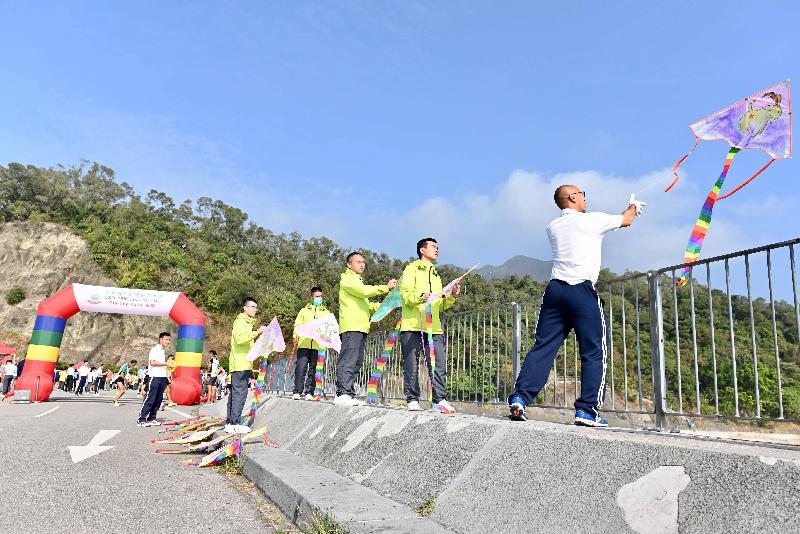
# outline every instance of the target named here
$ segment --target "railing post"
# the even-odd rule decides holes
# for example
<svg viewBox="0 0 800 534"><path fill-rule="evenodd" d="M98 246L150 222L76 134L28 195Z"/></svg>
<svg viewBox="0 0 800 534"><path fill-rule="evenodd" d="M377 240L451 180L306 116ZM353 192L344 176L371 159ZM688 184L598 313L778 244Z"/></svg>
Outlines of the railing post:
<svg viewBox="0 0 800 534"><path fill-rule="evenodd" d="M511 305L512 311L512 371L514 383L516 380L520 371L521 351L521 318L520 307L518 303L512 301Z"/></svg>
<svg viewBox="0 0 800 534"><path fill-rule="evenodd" d="M666 417L665 413L666 405L665 389L666 385L664 353L663 316L662 304L661 281L659 273L650 272L648 276L649 306L650 316L650 333L652 360L653 393L654 411L656 418L656 425L659 430L664 430L666 426Z"/></svg>

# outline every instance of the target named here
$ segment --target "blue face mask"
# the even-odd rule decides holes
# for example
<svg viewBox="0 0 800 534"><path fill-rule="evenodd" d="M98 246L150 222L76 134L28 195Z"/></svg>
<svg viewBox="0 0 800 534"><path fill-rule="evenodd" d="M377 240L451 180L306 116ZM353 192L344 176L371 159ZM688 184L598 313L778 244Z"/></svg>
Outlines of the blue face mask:
<svg viewBox="0 0 800 534"><path fill-rule="evenodd" d="M321 297L315 297L312 299L312 303L316 306L321 306L323 303L323 298Z"/></svg>

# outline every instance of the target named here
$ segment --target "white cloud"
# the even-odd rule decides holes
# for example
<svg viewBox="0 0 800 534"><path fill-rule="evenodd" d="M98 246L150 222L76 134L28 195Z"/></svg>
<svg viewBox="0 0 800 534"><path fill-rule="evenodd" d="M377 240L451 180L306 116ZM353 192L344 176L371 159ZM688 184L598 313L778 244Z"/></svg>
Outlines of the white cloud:
<svg viewBox="0 0 800 534"><path fill-rule="evenodd" d="M348 235L362 238L369 246L405 257L413 252L413 243L422 236L435 236L440 242L443 261L462 265L499 263L517 253L548 260L551 255L544 228L559 213L552 200L553 191L560 184L575 184L586 191L589 210L618 213L625 209L630 194L656 184L642 193L640 198L648 203L644 214L629 228L609 234L604 243L604 265L616 272L651 269L681 263L688 238L707 192L689 180L687 173L683 173L681 182L668 194L661 191L671 179L669 168L634 178L624 178L592 171L561 173L547 176L517 169L493 191L487 193L463 192L448 196L431 197L414 206L396 208L388 226L353 227ZM704 257L754 245L747 238L754 233L742 214L731 212L715 217L703 253ZM369 219L375 221L382 215L375 208Z"/></svg>

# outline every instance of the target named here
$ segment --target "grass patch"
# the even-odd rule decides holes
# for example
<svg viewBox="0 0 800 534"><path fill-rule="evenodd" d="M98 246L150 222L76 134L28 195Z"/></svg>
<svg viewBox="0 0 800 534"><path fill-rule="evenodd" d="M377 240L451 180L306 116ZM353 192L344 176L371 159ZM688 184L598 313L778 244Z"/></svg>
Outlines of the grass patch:
<svg viewBox="0 0 800 534"><path fill-rule="evenodd" d="M349 534L349 531L343 526L338 523L328 514L322 515L314 514L311 523L308 523L300 529L303 534Z"/></svg>
<svg viewBox="0 0 800 534"><path fill-rule="evenodd" d="M217 467L220 472L227 475L242 475L243 471L244 463L240 456L230 457L224 458Z"/></svg>
<svg viewBox="0 0 800 534"><path fill-rule="evenodd" d="M422 517L427 517L431 514L435 507L436 503L435 499L431 498L426 501L416 508L416 513Z"/></svg>

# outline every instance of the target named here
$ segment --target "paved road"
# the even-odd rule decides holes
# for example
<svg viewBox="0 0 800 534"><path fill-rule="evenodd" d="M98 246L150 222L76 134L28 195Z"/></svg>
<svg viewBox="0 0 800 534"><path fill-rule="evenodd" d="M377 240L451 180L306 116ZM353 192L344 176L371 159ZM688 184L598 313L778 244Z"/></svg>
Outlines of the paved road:
<svg viewBox="0 0 800 534"><path fill-rule="evenodd" d="M274 508L242 477L222 475L213 468L200 469L185 465L186 455L157 455L148 440L158 435L159 427L140 428L135 425L142 398L128 391L121 407L111 406L111 392L81 397L55 392L48 403L16 405L7 400L0 404L0 461L4 494L0 514L0 532L33 533L104 533L113 532L194 533L273 532L291 528ZM87 445L100 430L121 430L104 444L115 447L78 463L73 463L68 446ZM179 407L177 411L160 411L165 420L177 420L196 413L196 408Z"/></svg>

